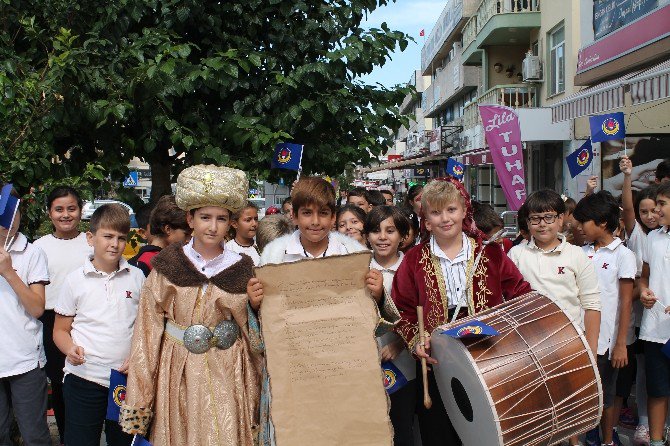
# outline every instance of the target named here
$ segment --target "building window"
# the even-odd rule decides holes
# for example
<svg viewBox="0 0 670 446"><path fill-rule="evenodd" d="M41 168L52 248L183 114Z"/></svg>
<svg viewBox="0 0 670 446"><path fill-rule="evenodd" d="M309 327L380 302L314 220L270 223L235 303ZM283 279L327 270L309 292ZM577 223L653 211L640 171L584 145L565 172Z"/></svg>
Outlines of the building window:
<svg viewBox="0 0 670 446"><path fill-rule="evenodd" d="M550 94L552 95L560 93L565 90L565 36L564 27L562 26L550 33L549 39L550 43L550 59L551 73Z"/></svg>

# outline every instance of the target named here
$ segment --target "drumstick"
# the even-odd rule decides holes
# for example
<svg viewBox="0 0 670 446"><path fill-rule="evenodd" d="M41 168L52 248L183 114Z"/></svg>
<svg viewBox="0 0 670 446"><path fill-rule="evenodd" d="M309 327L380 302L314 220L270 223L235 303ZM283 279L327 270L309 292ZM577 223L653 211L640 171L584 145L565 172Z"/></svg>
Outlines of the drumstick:
<svg viewBox="0 0 670 446"><path fill-rule="evenodd" d="M423 385L424 402L424 406L426 409L430 409L432 405L432 401L429 394L428 384L427 367L426 358L421 357L421 362ZM417 314L419 330L420 341L422 346L425 346L425 334L424 329L423 310L423 306L417 306Z"/></svg>

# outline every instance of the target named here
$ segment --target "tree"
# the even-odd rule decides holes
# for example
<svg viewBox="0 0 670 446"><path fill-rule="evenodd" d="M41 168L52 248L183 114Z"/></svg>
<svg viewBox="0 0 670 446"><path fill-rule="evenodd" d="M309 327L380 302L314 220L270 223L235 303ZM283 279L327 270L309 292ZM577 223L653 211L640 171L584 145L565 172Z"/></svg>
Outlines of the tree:
<svg viewBox="0 0 670 446"><path fill-rule="evenodd" d="M389 128L398 128L404 121L396 108L409 89L365 85L359 78L387 61L392 50L407 46L407 36L384 25L379 29L364 30L360 26L364 16L388 0L265 0L231 1L157 0L102 2L87 0L5 0L0 3L2 55L5 62L0 71L0 85L5 93L0 107L3 152L0 168L10 176L19 176L24 187L44 179L80 175L87 170L94 180L123 178L129 160L135 155L151 163L153 184L152 201L169 192L171 179L185 166L200 162L237 166L261 178L274 178L278 173L268 170L273 145L282 140L306 144L303 171L338 174L351 162L366 164L388 146Z"/></svg>

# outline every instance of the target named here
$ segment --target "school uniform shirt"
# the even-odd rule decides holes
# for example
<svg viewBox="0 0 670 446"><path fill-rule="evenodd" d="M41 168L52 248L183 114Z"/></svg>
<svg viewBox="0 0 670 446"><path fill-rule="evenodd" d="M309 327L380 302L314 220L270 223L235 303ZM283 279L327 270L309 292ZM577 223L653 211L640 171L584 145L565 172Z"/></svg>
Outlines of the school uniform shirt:
<svg viewBox="0 0 670 446"><path fill-rule="evenodd" d="M665 343L670 339L670 316L664 313L665 308L670 306L670 235L668 225L647 233L647 243L643 259L650 267L649 287L655 294L658 300L656 304L650 309L644 309L639 339L652 342Z"/></svg>
<svg viewBox="0 0 670 446"><path fill-rule="evenodd" d="M82 266L68 274L62 286L61 293L54 311L62 316L73 317L71 336L75 345L83 347L85 360L84 364L76 366L66 360L64 369L65 375L71 374L109 388L110 369L118 369L129 355L134 324L137 315L140 293L145 277L141 270L130 265L124 258L120 258L119 269L109 274L96 270L92 262L92 257L89 257Z"/></svg>
<svg viewBox="0 0 670 446"><path fill-rule="evenodd" d="M246 254L251 257L253 261L255 266L258 266L260 262L260 255L257 246L254 244L250 246L244 246L240 244L234 239L232 239L225 244L225 249L241 254Z"/></svg>
<svg viewBox="0 0 670 446"><path fill-rule="evenodd" d="M266 246L261 256L260 265L292 262L315 257L305 250L300 240L300 231L296 230L291 234L279 238L274 240ZM317 257L327 257L335 255L343 255L356 252L364 251L367 249L354 239L338 232L331 231L328 236L328 245L326 251Z"/></svg>
<svg viewBox="0 0 670 446"><path fill-rule="evenodd" d="M647 240L647 235L642 229L640 224L636 221L633 229L630 235L627 240L627 247L635 254L636 258L636 268L637 270L636 277L640 277L642 269L644 252L646 248Z"/></svg>
<svg viewBox="0 0 670 446"><path fill-rule="evenodd" d="M27 312L21 303L18 296L4 278L0 277L0 378L18 375L31 371L38 367L44 367L46 360L43 344L42 323ZM29 243L26 237L18 232L16 238L8 250L12 261L12 266L24 283L29 286L33 284L49 284L49 277L46 257L41 249Z"/></svg>
<svg viewBox="0 0 670 446"><path fill-rule="evenodd" d="M43 250L47 257L50 283L45 289L46 301L45 310L53 310L59 297L62 284L69 273L80 267L89 256L93 254L93 248L88 244L85 232L80 234L72 239L63 239L55 237L53 234L46 235L36 240L33 244Z"/></svg>
<svg viewBox="0 0 670 446"><path fill-rule="evenodd" d="M600 248L596 252L592 243L581 248L593 263L598 278L601 301L601 319L597 353L602 356L609 351L610 359L616 342L620 311L620 279L635 279L636 269L635 254L625 246L620 238L616 237L611 243ZM632 344L634 339L626 339L626 345ZM630 326L627 331L630 337ZM631 322L634 321L631 314Z"/></svg>
<svg viewBox="0 0 670 446"><path fill-rule="evenodd" d="M508 255L534 290L553 299L569 316L572 320L583 327L583 321L582 310L601 310L600 294L597 277L593 265L581 248L570 244L562 234L557 234L561 241L557 248L545 251L537 246L533 238L526 244L519 244L511 249Z"/></svg>

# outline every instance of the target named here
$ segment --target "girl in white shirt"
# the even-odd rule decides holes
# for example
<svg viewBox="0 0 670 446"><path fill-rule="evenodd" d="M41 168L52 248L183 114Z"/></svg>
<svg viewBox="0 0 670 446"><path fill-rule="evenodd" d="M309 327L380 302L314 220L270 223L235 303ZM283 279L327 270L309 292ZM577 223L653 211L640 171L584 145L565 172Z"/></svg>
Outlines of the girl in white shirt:
<svg viewBox="0 0 670 446"><path fill-rule="evenodd" d="M387 329L377 337L377 342L381 350L381 361L386 373L395 373L395 371L387 372L385 367L389 362L404 375L407 381L405 385L399 388L392 386L387 387L391 403L390 416L394 429L394 444L398 446L412 445L415 435L413 431L417 389L415 384L416 372L416 363L409 353L405 344L398 334L387 327L379 327ZM377 206L372 209L366 218L363 230L367 235L368 246L372 249L373 255L370 268L380 271L383 277L383 299L392 305L391 290L394 276L403 259L404 254L400 250L400 245L410 234L410 222L401 210L393 206ZM385 384L391 384L393 380L386 381L385 376Z"/></svg>
<svg viewBox="0 0 670 446"><path fill-rule="evenodd" d="M231 239L226 243L225 248L239 254L246 254L250 256L257 267L260 261L260 256L255 242L255 238L258 225L258 209L253 203L248 202L243 210L233 213L231 217L231 228L230 233Z"/></svg>
<svg viewBox="0 0 670 446"><path fill-rule="evenodd" d="M634 252L636 259L637 272L636 277L640 278L643 262L643 256L647 243L647 234L659 227L658 216L655 211L656 203L656 187L653 185L638 191L634 199L632 191L632 161L625 155L620 161L619 166L624 176L624 181L622 191L622 197L623 217L626 235L627 247ZM636 354L636 392L639 422L634 437L635 442L649 442L648 425L645 363L642 349L638 348ZM633 315L634 327L639 331L642 315L642 306L639 300L635 300L633 307ZM629 337L634 340L634 333Z"/></svg>
<svg viewBox="0 0 670 446"><path fill-rule="evenodd" d="M63 370L65 363L65 357L56 346L53 341L53 330L55 317L54 308L65 278L68 274L81 266L93 251L87 242L85 233L79 231L79 226L81 219L83 202L77 190L66 186L62 186L52 190L47 199L48 215L53 226L53 233L44 236L35 241L35 245L43 250L46 255L50 280L50 284L46 288L46 301L44 314L39 318L44 327L43 334L43 342L47 360L45 371L51 382L52 396L52 405L60 438L60 444L64 444L64 404L62 391L63 375Z"/></svg>

